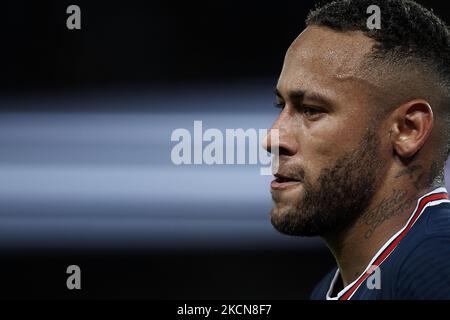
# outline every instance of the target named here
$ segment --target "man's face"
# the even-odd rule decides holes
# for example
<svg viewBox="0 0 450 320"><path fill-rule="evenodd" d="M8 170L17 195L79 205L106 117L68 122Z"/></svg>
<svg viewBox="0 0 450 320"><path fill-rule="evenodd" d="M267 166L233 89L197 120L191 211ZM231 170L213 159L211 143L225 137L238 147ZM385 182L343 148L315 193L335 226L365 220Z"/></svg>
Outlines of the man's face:
<svg viewBox="0 0 450 320"><path fill-rule="evenodd" d="M294 42L288 50L277 86L277 98L282 110L272 129L279 129L279 146L268 145L268 149L279 147L279 168L271 185L271 191L274 204L270 214L272 223L276 229L286 234L314 236L338 232L350 226L369 203L380 179L383 160L380 155L380 143L378 128L373 117L373 103L370 96L372 85L358 76L358 68L373 44L372 40L361 33L339 33L323 27L308 27Z"/></svg>

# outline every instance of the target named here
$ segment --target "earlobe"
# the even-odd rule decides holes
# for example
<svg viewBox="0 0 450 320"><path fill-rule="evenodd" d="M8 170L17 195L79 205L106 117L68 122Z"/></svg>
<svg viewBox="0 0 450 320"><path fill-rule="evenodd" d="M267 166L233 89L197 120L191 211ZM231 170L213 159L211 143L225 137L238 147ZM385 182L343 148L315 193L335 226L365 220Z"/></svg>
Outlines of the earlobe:
<svg viewBox="0 0 450 320"><path fill-rule="evenodd" d="M420 148L414 148L416 147L409 142L411 141L404 140L402 141L398 141L395 150L396 148L396 153L402 158L408 159L414 156Z"/></svg>

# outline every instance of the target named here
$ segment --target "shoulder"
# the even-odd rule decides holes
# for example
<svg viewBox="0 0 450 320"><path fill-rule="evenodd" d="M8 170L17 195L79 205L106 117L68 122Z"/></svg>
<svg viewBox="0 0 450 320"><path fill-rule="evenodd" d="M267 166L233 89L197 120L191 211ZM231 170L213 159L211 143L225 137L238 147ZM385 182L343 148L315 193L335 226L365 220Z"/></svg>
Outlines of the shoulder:
<svg viewBox="0 0 450 320"><path fill-rule="evenodd" d="M405 251L413 251L416 247L421 245L426 240L437 238L443 238L450 237L450 202L444 202L437 205L427 207L422 214L402 241L401 246Z"/></svg>
<svg viewBox="0 0 450 320"><path fill-rule="evenodd" d="M311 296L310 294L310 299L313 300L326 300L326 296L329 289L332 281L336 273L338 267L334 267L329 273L325 275L315 287L313 290Z"/></svg>
<svg viewBox="0 0 450 320"><path fill-rule="evenodd" d="M396 284L395 289L397 297L403 299L450 299L450 203L443 203L426 209L424 216L399 245L399 252L398 268L396 274Z"/></svg>
<svg viewBox="0 0 450 320"><path fill-rule="evenodd" d="M444 202L442 203L425 208L421 215L402 240L398 247L398 251L403 257L412 253L420 246L422 245L424 241L429 241L435 238L450 238L450 202Z"/></svg>
<svg viewBox="0 0 450 320"><path fill-rule="evenodd" d="M425 216L424 220L426 224L425 226L426 234L429 236L437 235L440 236L450 236L450 202L445 202L438 205L427 208L428 211Z"/></svg>

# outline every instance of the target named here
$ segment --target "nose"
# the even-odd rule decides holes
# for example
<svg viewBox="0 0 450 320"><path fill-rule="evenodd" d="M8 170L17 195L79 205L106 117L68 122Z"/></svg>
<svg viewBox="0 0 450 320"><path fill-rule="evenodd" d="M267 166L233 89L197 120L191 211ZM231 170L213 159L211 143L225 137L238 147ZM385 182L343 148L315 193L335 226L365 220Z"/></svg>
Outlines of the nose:
<svg viewBox="0 0 450 320"><path fill-rule="evenodd" d="M292 156L296 154L298 150L298 146L293 129L291 123L291 117L288 113L283 110L279 117L278 117L269 130L263 142L263 148L272 154L277 149L279 155Z"/></svg>

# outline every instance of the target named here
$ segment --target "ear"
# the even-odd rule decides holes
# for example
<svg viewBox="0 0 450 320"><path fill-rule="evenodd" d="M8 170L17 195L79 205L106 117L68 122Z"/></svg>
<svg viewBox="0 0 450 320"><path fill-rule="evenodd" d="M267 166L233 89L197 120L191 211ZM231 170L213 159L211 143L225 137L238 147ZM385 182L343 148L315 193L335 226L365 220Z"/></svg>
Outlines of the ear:
<svg viewBox="0 0 450 320"><path fill-rule="evenodd" d="M430 104L426 101L422 99L416 99L403 104L398 108L397 108L392 115L394 120L391 129L392 130L391 139L394 150L401 158L411 158L420 150L427 140L433 128L433 113Z"/></svg>

